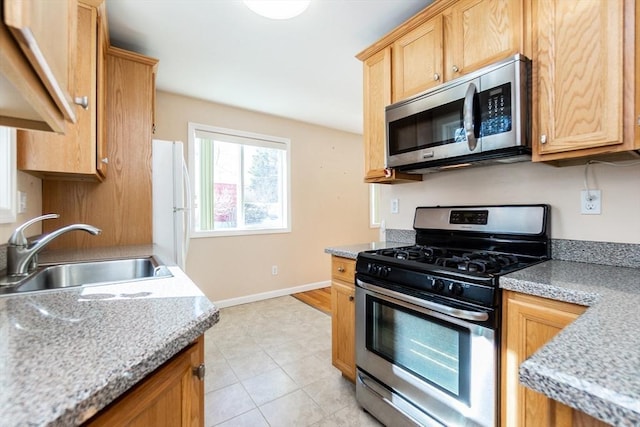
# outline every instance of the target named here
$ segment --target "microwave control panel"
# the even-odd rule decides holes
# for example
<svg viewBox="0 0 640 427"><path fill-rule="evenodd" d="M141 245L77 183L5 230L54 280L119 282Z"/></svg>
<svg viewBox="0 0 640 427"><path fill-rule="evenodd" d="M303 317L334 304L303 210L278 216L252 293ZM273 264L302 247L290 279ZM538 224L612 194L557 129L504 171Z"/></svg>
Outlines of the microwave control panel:
<svg viewBox="0 0 640 427"><path fill-rule="evenodd" d="M479 93L479 106L481 113L480 136L488 136L511 131L512 125L512 116L511 83L507 83Z"/></svg>

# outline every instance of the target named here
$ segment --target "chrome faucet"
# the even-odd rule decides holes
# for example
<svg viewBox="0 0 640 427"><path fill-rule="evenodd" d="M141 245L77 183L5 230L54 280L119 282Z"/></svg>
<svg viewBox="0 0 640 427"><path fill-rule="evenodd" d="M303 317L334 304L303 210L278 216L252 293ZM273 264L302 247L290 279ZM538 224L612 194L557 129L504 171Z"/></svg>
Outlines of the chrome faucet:
<svg viewBox="0 0 640 427"><path fill-rule="evenodd" d="M28 241L24 234L24 230L34 223L48 219L60 218L58 214L47 214L32 219L19 226L12 234L8 242L7 251L7 275L12 276L26 276L31 271L37 267L37 254L53 240L63 234L70 231L77 230L82 230L97 235L101 233L101 229L85 224L72 224L53 231L30 243Z"/></svg>

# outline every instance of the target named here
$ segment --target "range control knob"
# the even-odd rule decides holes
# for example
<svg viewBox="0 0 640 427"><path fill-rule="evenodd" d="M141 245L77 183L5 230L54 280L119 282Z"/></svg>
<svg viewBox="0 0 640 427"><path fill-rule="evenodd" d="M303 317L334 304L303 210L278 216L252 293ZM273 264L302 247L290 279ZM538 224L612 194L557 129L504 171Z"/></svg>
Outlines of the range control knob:
<svg viewBox="0 0 640 427"><path fill-rule="evenodd" d="M448 289L450 294L457 296L461 296L463 292L463 288L461 284L452 282L451 284L450 282Z"/></svg>
<svg viewBox="0 0 640 427"><path fill-rule="evenodd" d="M382 267L380 272L380 276L385 277L387 277L388 276L391 269L392 268L388 267L384 266L386 267Z"/></svg>
<svg viewBox="0 0 640 427"><path fill-rule="evenodd" d="M376 268L375 264L369 263L367 265L367 272L370 273L374 273Z"/></svg>
<svg viewBox="0 0 640 427"><path fill-rule="evenodd" d="M445 284L443 280L441 279L435 279L432 285L432 289L437 292L440 292L444 290Z"/></svg>

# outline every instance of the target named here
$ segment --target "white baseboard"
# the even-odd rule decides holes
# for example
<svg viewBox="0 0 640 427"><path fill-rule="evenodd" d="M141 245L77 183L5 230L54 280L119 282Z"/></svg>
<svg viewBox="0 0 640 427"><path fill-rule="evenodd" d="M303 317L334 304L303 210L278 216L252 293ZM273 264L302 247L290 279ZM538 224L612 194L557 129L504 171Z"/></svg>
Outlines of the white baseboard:
<svg viewBox="0 0 640 427"><path fill-rule="evenodd" d="M281 289L273 291L256 294L240 297L222 300L213 302L218 308L222 308L259 301L272 298L318 289L330 286L331 282L329 281L323 281L294 287Z"/></svg>

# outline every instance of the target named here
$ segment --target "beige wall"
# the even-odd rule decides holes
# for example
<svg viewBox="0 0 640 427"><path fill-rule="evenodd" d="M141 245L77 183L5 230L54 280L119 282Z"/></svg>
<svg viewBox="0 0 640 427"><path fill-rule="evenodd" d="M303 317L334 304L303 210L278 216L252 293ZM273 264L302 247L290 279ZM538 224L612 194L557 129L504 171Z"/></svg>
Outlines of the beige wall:
<svg viewBox="0 0 640 427"><path fill-rule="evenodd" d="M188 142L187 127L189 121L203 124L287 138L291 140L292 233L191 239L186 271L212 301L225 300L328 281L330 272L330 257L323 252L325 247L376 240L377 230L369 229L368 206L368 186L362 183L363 156L361 135L353 134L159 91L157 95L157 130L154 138ZM271 265L278 265L278 276L271 276Z"/></svg>
<svg viewBox="0 0 640 427"><path fill-rule="evenodd" d="M0 244L5 244L8 240L11 234L16 227L30 219L38 216L42 214L42 191L41 180L23 172L17 171L17 189L27 193L27 211L23 214L18 214L15 223L0 224ZM41 233L41 224L38 223L31 226L24 232L28 236L33 236Z"/></svg>
<svg viewBox="0 0 640 427"><path fill-rule="evenodd" d="M626 167L616 167L600 164L589 165L589 188L602 190L602 215L580 215L580 192L584 187L584 166L558 167L543 164L519 163L509 165L499 165L425 175L423 182L383 187L381 193L382 216L385 220L387 228L412 229L414 209L418 206L443 205L530 203L546 203L552 206L552 238L632 243L640 243L640 164ZM393 198L399 199L399 214L390 214L390 203Z"/></svg>

